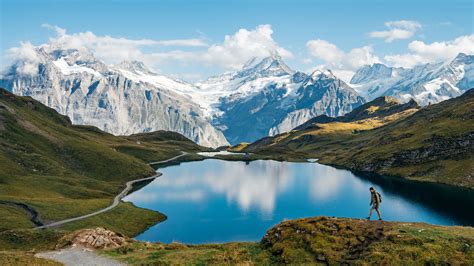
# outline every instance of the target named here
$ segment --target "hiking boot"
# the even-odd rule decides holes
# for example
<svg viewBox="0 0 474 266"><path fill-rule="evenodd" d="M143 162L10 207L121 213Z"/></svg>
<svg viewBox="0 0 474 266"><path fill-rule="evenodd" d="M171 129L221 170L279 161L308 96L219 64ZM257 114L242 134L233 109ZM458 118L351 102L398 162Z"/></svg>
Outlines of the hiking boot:
<svg viewBox="0 0 474 266"><path fill-rule="evenodd" d="M382 218L379 218L379 221L382 221Z"/></svg>
<svg viewBox="0 0 474 266"><path fill-rule="evenodd" d="M370 220L370 217L365 218L368 220Z"/></svg>

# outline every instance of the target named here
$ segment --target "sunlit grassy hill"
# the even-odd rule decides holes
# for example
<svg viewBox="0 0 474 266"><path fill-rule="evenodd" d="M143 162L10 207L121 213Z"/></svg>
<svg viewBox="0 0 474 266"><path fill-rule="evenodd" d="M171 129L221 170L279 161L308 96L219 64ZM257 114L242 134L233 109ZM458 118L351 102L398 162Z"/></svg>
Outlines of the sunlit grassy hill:
<svg viewBox="0 0 474 266"><path fill-rule="evenodd" d="M320 162L345 167L351 169L405 177L406 178L443 183L474 188L474 88L461 96L419 109L415 103L411 102L404 104L397 103L393 98L383 97L365 104L343 117L332 119L317 117L290 132L271 137L267 137L247 146L244 151L256 153L264 156L295 157L319 158Z"/></svg>
<svg viewBox="0 0 474 266"><path fill-rule="evenodd" d="M38 211L41 218L45 223L86 214L109 205L114 197L124 188L126 181L153 175L155 171L146 162L163 160L180 154L180 151L196 151L204 149L179 134L164 131L135 135L128 137L118 137L101 131L94 127L72 125L69 119L29 97L18 97L0 88L0 200L28 204ZM133 210L138 217L128 216L124 211L135 208L129 204L121 204L116 211L106 215L114 215L118 219L138 219L130 222L137 228L130 231L124 223L113 228L124 233L129 233L154 223L163 218L160 214L139 209ZM34 226L26 212L11 205L0 204L0 232L10 229L29 228ZM86 226L87 220L67 225L71 228ZM112 223L99 218L91 218L89 220L108 225Z"/></svg>

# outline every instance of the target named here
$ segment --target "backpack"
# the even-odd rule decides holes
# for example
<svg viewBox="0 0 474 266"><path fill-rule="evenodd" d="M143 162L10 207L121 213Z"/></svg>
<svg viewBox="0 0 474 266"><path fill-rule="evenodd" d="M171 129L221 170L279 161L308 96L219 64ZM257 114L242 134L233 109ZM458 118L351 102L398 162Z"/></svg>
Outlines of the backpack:
<svg viewBox="0 0 474 266"><path fill-rule="evenodd" d="M379 200L379 203L383 202L382 201L382 197L380 193L376 192L378 196Z"/></svg>

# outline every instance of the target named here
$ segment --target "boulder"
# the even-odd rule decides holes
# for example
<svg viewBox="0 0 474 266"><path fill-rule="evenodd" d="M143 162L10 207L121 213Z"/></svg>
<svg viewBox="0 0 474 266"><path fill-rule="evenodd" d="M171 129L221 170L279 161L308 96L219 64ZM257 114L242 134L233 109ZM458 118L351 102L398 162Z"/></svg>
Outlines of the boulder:
<svg viewBox="0 0 474 266"><path fill-rule="evenodd" d="M122 246L128 242L127 238L120 234L106 229L101 227L90 229L83 229L67 235L62 238L57 246L58 248L62 248L66 246L80 246L88 248L96 249L100 249L115 248Z"/></svg>

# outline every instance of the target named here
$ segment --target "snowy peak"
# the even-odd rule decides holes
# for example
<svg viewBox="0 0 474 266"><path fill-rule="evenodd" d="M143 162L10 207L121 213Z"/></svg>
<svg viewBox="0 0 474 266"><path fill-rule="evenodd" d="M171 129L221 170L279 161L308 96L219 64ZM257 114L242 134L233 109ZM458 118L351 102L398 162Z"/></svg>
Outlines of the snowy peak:
<svg viewBox="0 0 474 266"><path fill-rule="evenodd" d="M464 53L460 53L452 60L451 65L469 64L473 64L474 62L474 55L468 55Z"/></svg>
<svg viewBox="0 0 474 266"><path fill-rule="evenodd" d="M114 66L115 68L123 70L129 71L136 74L154 74L152 71L147 68L143 62L134 60L132 61L124 61Z"/></svg>
<svg viewBox="0 0 474 266"><path fill-rule="evenodd" d="M365 83L376 80L381 79L390 78L392 75L393 68L387 66L383 64L377 63L376 63L372 65L366 65L359 69L357 71L352 78L350 82L352 84L358 84Z"/></svg>
<svg viewBox="0 0 474 266"><path fill-rule="evenodd" d="M351 80L351 84L358 91L370 100L382 95L393 96L405 102L414 99L421 105L425 105L438 102L461 95L465 91L474 87L474 56L460 53L452 61L436 63L417 65L411 68L398 68L388 67L381 64L375 64L371 66L365 66L358 70Z"/></svg>
<svg viewBox="0 0 474 266"><path fill-rule="evenodd" d="M236 76L241 77L252 75L257 75L261 77L276 76L276 77L286 75L291 75L296 72L287 66L280 56L276 55L271 55L260 60L256 56L248 61L237 74Z"/></svg>
<svg viewBox="0 0 474 266"><path fill-rule="evenodd" d="M327 69L322 70L318 69L318 70L313 71L310 76L313 81L315 80L324 79L336 79L336 78L332 72L331 70Z"/></svg>

